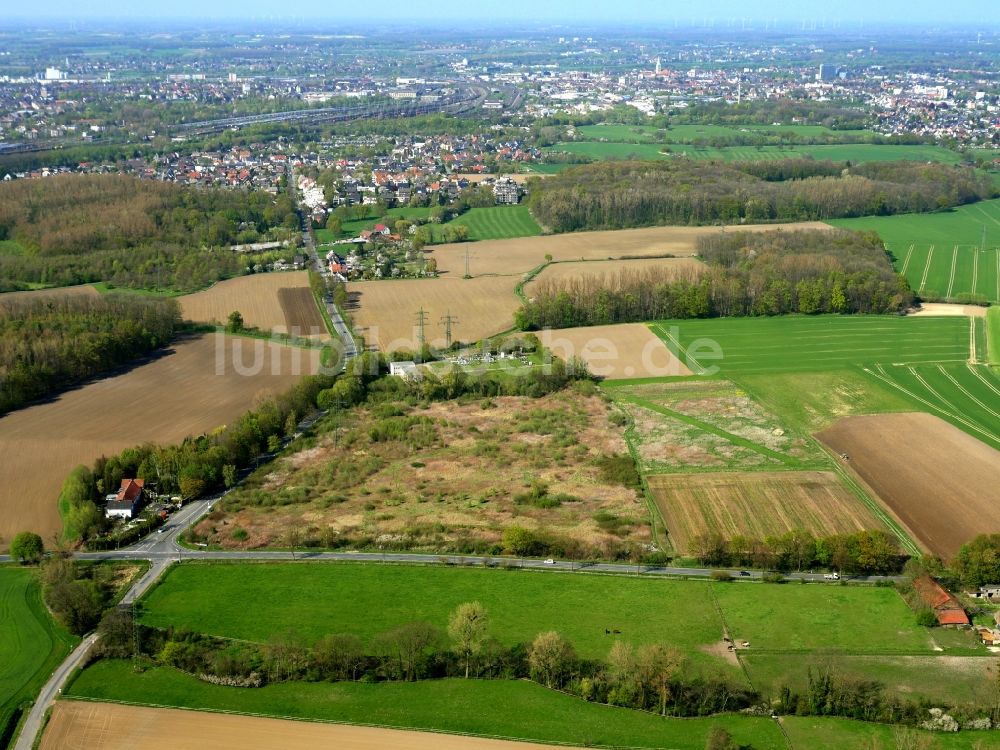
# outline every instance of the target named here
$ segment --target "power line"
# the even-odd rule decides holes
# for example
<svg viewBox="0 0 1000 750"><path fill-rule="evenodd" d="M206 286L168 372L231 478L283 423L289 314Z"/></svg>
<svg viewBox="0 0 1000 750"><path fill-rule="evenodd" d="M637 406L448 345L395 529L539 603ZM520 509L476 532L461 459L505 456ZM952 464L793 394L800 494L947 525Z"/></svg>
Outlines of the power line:
<svg viewBox="0 0 1000 750"><path fill-rule="evenodd" d="M445 316L441 318L440 323L445 326L446 344L446 348L450 348L452 344L452 327L460 322L459 320L448 311L448 312Z"/></svg>
<svg viewBox="0 0 1000 750"><path fill-rule="evenodd" d="M426 327L428 313L421 307L415 315L415 320L417 332L417 337L418 349L422 351L425 344L425 325Z"/></svg>

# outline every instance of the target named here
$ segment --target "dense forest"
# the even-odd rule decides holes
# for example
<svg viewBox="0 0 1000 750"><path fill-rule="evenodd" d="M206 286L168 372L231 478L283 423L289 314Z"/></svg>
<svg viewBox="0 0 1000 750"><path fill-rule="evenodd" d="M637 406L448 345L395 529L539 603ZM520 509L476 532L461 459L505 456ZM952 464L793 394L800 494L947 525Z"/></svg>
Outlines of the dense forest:
<svg viewBox="0 0 1000 750"><path fill-rule="evenodd" d="M197 189L117 175L61 175L39 180L18 180L0 185L0 240L12 241L17 251L0 254L0 284L22 282L62 285L106 281L114 285L139 288L171 288L180 291L192 291L241 272L246 264L227 247L232 244L257 241L278 226L291 232L299 225L291 199L286 196L275 197L263 192Z"/></svg>
<svg viewBox="0 0 1000 750"><path fill-rule="evenodd" d="M902 311L912 305L914 296L905 279L895 273L878 236L844 231L811 231L727 232L701 238L697 249L707 265L703 272L679 276L671 269L647 269L641 272L627 271L604 277L538 282L531 299L516 313L516 323L521 330L596 325L650 320L799 313L882 313Z"/></svg>
<svg viewBox="0 0 1000 750"><path fill-rule="evenodd" d="M120 295L102 297L75 297L28 299L0 299L0 414L4 413L99 373L127 363L165 345L173 338L180 321L179 307L175 301Z"/></svg>
<svg viewBox="0 0 1000 750"><path fill-rule="evenodd" d="M834 177L829 163L819 163L810 171L799 158L785 168L781 163L740 165L679 159L671 162L609 161L569 168L557 175L532 182L530 205L536 220L555 232L663 225L690 225L786 222L931 211L992 197L996 191L988 177L966 168L911 162L884 162L842 167Z"/></svg>

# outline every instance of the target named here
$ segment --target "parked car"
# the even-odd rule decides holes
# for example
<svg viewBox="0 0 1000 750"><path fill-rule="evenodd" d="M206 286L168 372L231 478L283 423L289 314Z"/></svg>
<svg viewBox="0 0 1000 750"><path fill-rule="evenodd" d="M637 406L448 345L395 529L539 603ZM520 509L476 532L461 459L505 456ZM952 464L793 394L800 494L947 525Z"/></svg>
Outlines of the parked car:
<svg viewBox="0 0 1000 750"><path fill-rule="evenodd" d="M829 573L824 575L824 578L828 580L839 580L840 578L839 573L833 572L834 573Z"/></svg>

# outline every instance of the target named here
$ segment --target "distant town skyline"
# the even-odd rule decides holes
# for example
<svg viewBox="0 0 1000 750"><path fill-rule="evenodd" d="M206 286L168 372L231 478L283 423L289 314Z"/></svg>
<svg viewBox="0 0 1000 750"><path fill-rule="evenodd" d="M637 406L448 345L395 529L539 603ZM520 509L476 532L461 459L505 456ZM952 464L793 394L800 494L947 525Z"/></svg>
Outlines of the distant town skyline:
<svg viewBox="0 0 1000 750"><path fill-rule="evenodd" d="M1000 27L1000 15L995 0L960 0L948 4L935 0L841 0L834 4L821 0L703 0L696 4L674 0L549 0L543 4L533 0L509 0L504 3L439 0L433 4L389 2L373 7L351 3L302 0L288 7L261 0L213 0L209 3L192 0L177 0L168 4L139 4L126 0L93 0L83 5L75 0L51 0L41 6L19 5L0 13L0 18L77 20L148 19L230 19L234 21L273 20L330 22L388 24L403 22L442 27L485 22L503 25L520 25L536 22L572 26L599 23L635 24L652 23L666 26L727 28L736 25L763 29L774 24L856 28L866 24L947 25L980 23L986 30Z"/></svg>

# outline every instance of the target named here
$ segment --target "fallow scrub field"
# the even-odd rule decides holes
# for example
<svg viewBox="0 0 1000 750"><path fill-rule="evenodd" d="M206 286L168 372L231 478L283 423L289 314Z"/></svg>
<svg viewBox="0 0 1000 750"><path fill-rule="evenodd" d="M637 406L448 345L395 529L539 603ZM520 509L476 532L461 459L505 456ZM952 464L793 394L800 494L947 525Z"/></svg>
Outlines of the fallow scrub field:
<svg viewBox="0 0 1000 750"><path fill-rule="evenodd" d="M319 367L318 351L283 346L260 340L209 335L179 340L157 359L117 376L95 381L48 402L25 408L0 418L0 450L6 458L0 465L0 537L5 545L17 532L31 529L48 541L63 531L57 503L63 481L73 468L146 441L167 444L217 429L249 409L257 397L265 393L280 393Z"/></svg>
<svg viewBox="0 0 1000 750"><path fill-rule="evenodd" d="M231 312L240 311L246 325L267 332L271 331L306 337L325 338L329 335L310 289L307 271L255 274L222 281L203 291L178 298L184 318L193 321L225 325Z"/></svg>
<svg viewBox="0 0 1000 750"><path fill-rule="evenodd" d="M601 468L602 457L623 456L627 450L619 430L608 424L609 406L602 398L568 389L542 398L506 397L483 401L437 402L414 408L399 404L334 412L317 426L318 437L255 475L233 492L195 529L200 540L229 549L286 545L287 528L301 529L303 545L332 547L351 546L438 551L501 550L503 530L514 524L558 540L567 555L613 557L626 547L650 543L648 510L635 491Z"/></svg>
<svg viewBox="0 0 1000 750"><path fill-rule="evenodd" d="M383 352L419 349L419 328L417 322L420 310L425 312L425 342L443 349L446 345L445 329L441 321L449 313L459 321L453 325L453 339L471 342L512 329L514 321L513 316L520 303L514 291L517 282L516 278L491 276L480 278L464 279L458 275L437 279L414 279L359 282L348 284L349 308L357 331L371 345L376 345Z"/></svg>
<svg viewBox="0 0 1000 750"><path fill-rule="evenodd" d="M655 270L670 278L696 278L705 267L701 262L693 258L654 258L607 261L580 261L552 262L523 286L523 293L530 298L534 287L541 282L561 283L573 282L588 286L606 286L622 274L630 275Z"/></svg>
<svg viewBox="0 0 1000 750"><path fill-rule="evenodd" d="M462 277L465 273L465 259L468 252L470 276L523 275L550 261L577 261L696 255L696 239L720 232L718 227L663 226L632 229L568 233L507 240L495 240L434 246L432 256L437 260L439 273ZM829 229L829 225L818 221L792 224L749 225L739 227L740 231L770 231L784 229Z"/></svg>
<svg viewBox="0 0 1000 750"><path fill-rule="evenodd" d="M1000 199L975 203L932 214L909 214L896 216L833 220L828 223L841 228L877 232L892 255L895 269L906 276L912 288L926 299L1000 302Z"/></svg>
<svg viewBox="0 0 1000 750"><path fill-rule="evenodd" d="M926 550L949 560L962 545L981 533L1000 533L1000 486L996 481L1000 473L1000 452L930 414L896 414L844 418L818 436L837 453L849 455L848 463L889 507Z"/></svg>
<svg viewBox="0 0 1000 750"><path fill-rule="evenodd" d="M831 472L788 472L775 472L664 474L649 476L647 480L657 507L670 534L672 544L677 550L691 552L690 542L700 534L717 533L727 540L741 535L757 539L780 535L792 530L807 530L817 537L882 528L882 522L846 488L837 475Z"/></svg>
<svg viewBox="0 0 1000 750"><path fill-rule="evenodd" d="M0 566L0 741L4 741L18 719L17 708L23 703L32 701L49 675L78 640L53 621L42 600L41 588L32 569Z"/></svg>
<svg viewBox="0 0 1000 750"><path fill-rule="evenodd" d="M768 718L727 715L689 719L664 719L652 714L594 704L524 681L437 680L414 683L398 682L369 685L358 683L281 683L249 691L208 684L172 669L155 667L137 675L126 662L102 661L86 669L68 690L73 697L141 703L332 722L343 722L421 730L405 748L449 748L447 737L425 733L437 731L577 746L623 747L682 750L703 750L710 727L719 725L756 750L784 750L785 744L774 722ZM171 738L188 736L186 719L159 736L158 743L140 747L158 750L179 746ZM389 733L376 735L372 744L335 744L340 748L387 748ZM306 739L310 726L288 726L288 737ZM459 748L479 748L474 739L462 736ZM110 745L81 745L81 750L110 750ZM253 742L246 727L237 735ZM533 748L517 741L509 749ZM262 750L271 745L239 745ZM482 750L501 747L493 743ZM102 712L99 721L111 718ZM42 744L43 749L62 746Z"/></svg>

